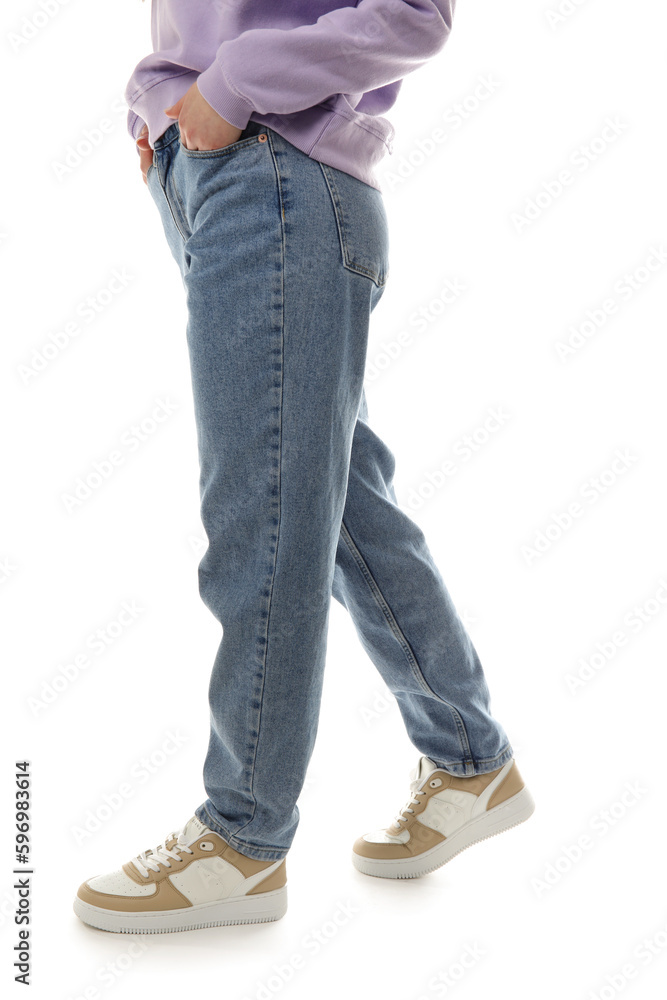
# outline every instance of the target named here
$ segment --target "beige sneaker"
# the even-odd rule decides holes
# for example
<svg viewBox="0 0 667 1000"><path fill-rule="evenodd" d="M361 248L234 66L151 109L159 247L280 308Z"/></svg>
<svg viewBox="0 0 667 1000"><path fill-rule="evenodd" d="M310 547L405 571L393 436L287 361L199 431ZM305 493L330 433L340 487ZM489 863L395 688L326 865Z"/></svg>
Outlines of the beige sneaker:
<svg viewBox="0 0 667 1000"><path fill-rule="evenodd" d="M142 852L115 872L90 878L81 885L74 902L74 911L85 923L103 930L130 934L176 931L219 925L264 922L278 919L285 914L287 906L285 859L277 861L259 861L240 854L193 816L179 833L173 832L156 848Z"/></svg>
<svg viewBox="0 0 667 1000"><path fill-rule="evenodd" d="M470 845L517 825L527 819L534 812L534 802L520 775L513 758L500 768L484 774L467 777L458 777L438 768L430 758L422 756L418 765L411 773L411 798L389 828L363 835L354 844L352 857L354 866L365 874L391 878L413 878L434 871Z"/></svg>

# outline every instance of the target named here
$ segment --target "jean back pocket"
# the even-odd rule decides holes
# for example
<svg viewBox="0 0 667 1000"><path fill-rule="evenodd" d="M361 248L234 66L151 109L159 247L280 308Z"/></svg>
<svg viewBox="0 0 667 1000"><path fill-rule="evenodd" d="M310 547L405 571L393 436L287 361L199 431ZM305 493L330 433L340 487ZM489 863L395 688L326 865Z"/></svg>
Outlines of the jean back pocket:
<svg viewBox="0 0 667 1000"><path fill-rule="evenodd" d="M370 278L379 288L386 283L388 272L388 226L382 192L348 173L318 160L330 194L337 225L343 266L352 271Z"/></svg>

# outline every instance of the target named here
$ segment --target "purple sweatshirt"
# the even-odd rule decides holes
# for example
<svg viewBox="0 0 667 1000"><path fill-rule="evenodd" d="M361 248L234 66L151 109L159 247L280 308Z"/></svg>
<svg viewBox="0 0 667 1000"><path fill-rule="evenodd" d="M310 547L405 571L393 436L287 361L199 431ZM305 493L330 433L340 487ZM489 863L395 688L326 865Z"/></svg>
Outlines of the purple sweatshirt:
<svg viewBox="0 0 667 1000"><path fill-rule="evenodd" d="M124 92L129 107L127 129L135 140L146 123L150 146L174 121L163 112L182 97L196 79L201 95L226 121L241 129L251 120L267 125L312 158L341 169L380 190L374 169L386 152L392 153L393 127L383 114L394 105L403 77L423 64L443 47L451 29L455 0L311 0L152 0L151 21L152 52L137 64Z"/></svg>

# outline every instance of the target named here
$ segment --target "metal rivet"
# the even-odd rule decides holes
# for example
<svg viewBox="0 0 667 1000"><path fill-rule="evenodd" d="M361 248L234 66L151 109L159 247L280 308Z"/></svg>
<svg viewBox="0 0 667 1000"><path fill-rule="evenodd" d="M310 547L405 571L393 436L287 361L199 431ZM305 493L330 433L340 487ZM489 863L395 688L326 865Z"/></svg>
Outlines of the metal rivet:
<svg viewBox="0 0 667 1000"><path fill-rule="evenodd" d="M263 133L258 135L258 140L261 142L265 142L267 139L267 135Z"/></svg>

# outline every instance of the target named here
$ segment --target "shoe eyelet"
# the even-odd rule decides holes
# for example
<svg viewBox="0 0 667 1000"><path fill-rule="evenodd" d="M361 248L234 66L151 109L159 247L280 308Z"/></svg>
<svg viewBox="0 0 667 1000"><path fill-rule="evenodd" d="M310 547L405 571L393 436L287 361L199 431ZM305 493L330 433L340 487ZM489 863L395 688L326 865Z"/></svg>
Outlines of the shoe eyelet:
<svg viewBox="0 0 667 1000"><path fill-rule="evenodd" d="M438 787L442 784L442 780L438 778L434 779L429 782L430 787Z"/></svg>
<svg viewBox="0 0 667 1000"><path fill-rule="evenodd" d="M204 841L199 843L199 847L201 850L208 851L213 850L215 845L213 843Z"/></svg>

